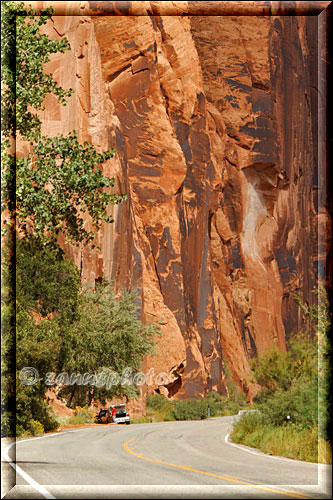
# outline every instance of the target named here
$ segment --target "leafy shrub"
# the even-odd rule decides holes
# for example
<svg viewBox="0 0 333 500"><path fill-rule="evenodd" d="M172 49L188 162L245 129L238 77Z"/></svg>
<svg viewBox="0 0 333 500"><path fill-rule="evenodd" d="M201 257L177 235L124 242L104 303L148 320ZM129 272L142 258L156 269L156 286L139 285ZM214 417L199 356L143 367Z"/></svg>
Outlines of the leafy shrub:
<svg viewBox="0 0 333 500"><path fill-rule="evenodd" d="M243 442L243 440L247 435L252 434L264 425L264 417L261 413L244 413L239 419L233 429L231 435L232 439L236 442Z"/></svg>
<svg viewBox="0 0 333 500"><path fill-rule="evenodd" d="M330 374L329 367L329 360L332 350L331 343L328 334L330 326L330 316L329 305L325 289L321 286L314 292L317 297L315 305L309 305L296 295L296 301L308 323L305 332L294 334L289 343L287 354L274 349L267 352L253 362L254 373L258 382L263 386L263 391L255 400L262 415L244 415L235 426L231 435L232 439L243 444L259 448L265 452L313 462L332 463L331 445L329 439L328 421L332 404L332 393L329 389ZM287 423L288 414L290 418Z"/></svg>
<svg viewBox="0 0 333 500"><path fill-rule="evenodd" d="M84 424L88 422L91 422L90 420L88 421L87 422L87 418L84 416L73 416L68 420L68 424L72 425L79 424Z"/></svg>
<svg viewBox="0 0 333 500"><path fill-rule="evenodd" d="M31 419L29 422L29 429L32 435L34 436L39 435L44 433L44 426L37 420Z"/></svg>
<svg viewBox="0 0 333 500"><path fill-rule="evenodd" d="M228 390L228 397L224 398L225 402L224 410L224 414L237 414L240 408L244 408L249 406L247 399L245 395L240 388L235 382L232 377L229 368L228 363L225 359L223 360L224 366L226 383Z"/></svg>
<svg viewBox="0 0 333 500"><path fill-rule="evenodd" d="M36 436L44 433L45 430L43 425L39 421L34 419L30 419L25 427L21 426L23 425L18 424L16 428L16 435L19 437L23 437Z"/></svg>
<svg viewBox="0 0 333 500"><path fill-rule="evenodd" d="M319 438L318 443L318 463L327 464L333 465L332 464L332 449L330 441L324 440L326 439Z"/></svg>
<svg viewBox="0 0 333 500"><path fill-rule="evenodd" d="M207 393L205 397L205 399L207 402L207 413L208 411L208 406L210 411L210 416L223 416L227 410L228 406L228 398L224 396L221 395L215 391L210 391L212 392Z"/></svg>
<svg viewBox="0 0 333 500"><path fill-rule="evenodd" d="M68 425L69 423L70 418L72 418L72 416L68 415L57 415L57 421L59 426L64 426L64 427Z"/></svg>
<svg viewBox="0 0 333 500"><path fill-rule="evenodd" d="M12 428L11 430L13 420L14 420L12 412L6 410L2 412L1 419L1 437L7 436L8 437L13 437L13 433Z"/></svg>
<svg viewBox="0 0 333 500"><path fill-rule="evenodd" d="M85 407L76 406L75 410L74 411L74 418L76 417L84 419L84 423L89 423L94 422L94 416L95 418L94 410L91 408L85 406Z"/></svg>
<svg viewBox="0 0 333 500"><path fill-rule="evenodd" d="M208 392L205 397L208 401L218 403L226 403L226 402L228 398L219 394L219 393L215 391L210 391L212 392Z"/></svg>
<svg viewBox="0 0 333 500"><path fill-rule="evenodd" d="M56 430L59 425L57 418L52 407L46 405L46 409L44 415L44 419L42 416L41 422L43 425L45 432L51 432L55 430Z"/></svg>
<svg viewBox="0 0 333 500"><path fill-rule="evenodd" d="M175 418L172 415L173 402L169 400L163 395L154 393L155 394L147 394L146 403L146 413L148 417L152 418L152 421L157 422L172 420Z"/></svg>
<svg viewBox="0 0 333 500"><path fill-rule="evenodd" d="M240 405L239 403L232 401L228 401L228 402L225 408L226 412L228 412L229 415L234 415L238 414L239 410L245 407L243 406L245 405Z"/></svg>
<svg viewBox="0 0 333 500"><path fill-rule="evenodd" d="M169 413L165 414L167 415L164 415L163 421L167 422L170 421L175 421L175 418L172 412Z"/></svg>
<svg viewBox="0 0 333 500"><path fill-rule="evenodd" d="M16 393L16 421L17 423L16 434L21 435L25 430L28 434L32 434L31 420L40 422L43 427L43 431L48 432L56 430L58 426L58 423L52 410L44 400L44 394L45 388L42 380L40 379L33 385L25 386L17 376Z"/></svg>
<svg viewBox="0 0 333 500"><path fill-rule="evenodd" d="M199 420L207 418L208 414L208 401L203 399L199 400L193 399L184 399L186 400L175 401L174 406L172 411L173 415L176 420Z"/></svg>
<svg viewBox="0 0 333 500"><path fill-rule="evenodd" d="M160 412L169 411L172 406L172 402L165 397L164 395L154 393L156 394L147 394L146 403L146 407L155 411Z"/></svg>
<svg viewBox="0 0 333 500"><path fill-rule="evenodd" d="M270 423L274 425L281 425L286 421L286 417L289 415L291 423L298 424L299 427L308 428L318 427L318 386L315 378L312 380L308 380L300 379L288 390L279 389L271 396L267 402L260 405L260 409Z"/></svg>
<svg viewBox="0 0 333 500"><path fill-rule="evenodd" d="M171 401L161 394L148 394L146 404L147 416L153 417L153 421L195 420L211 417L229 415L238 413L239 409L247 405L245 398L239 397L237 391L236 401L221 395L214 391L210 391L203 399L188 399L179 401L175 400Z"/></svg>

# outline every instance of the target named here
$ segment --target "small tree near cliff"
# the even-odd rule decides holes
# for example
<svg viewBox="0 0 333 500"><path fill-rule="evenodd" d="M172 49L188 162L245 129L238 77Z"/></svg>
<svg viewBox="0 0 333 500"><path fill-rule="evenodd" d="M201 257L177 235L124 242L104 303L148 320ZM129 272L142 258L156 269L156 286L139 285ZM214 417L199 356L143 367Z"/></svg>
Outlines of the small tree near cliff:
<svg viewBox="0 0 333 500"><path fill-rule="evenodd" d="M144 357L155 352L154 346L155 336L161 333L157 324L143 324L138 316L138 308L135 291L130 292L124 291L116 297L109 282L104 281L96 285L96 289L84 287L81 292L77 319L72 325L62 344L60 355L62 369L71 374L89 374L100 378L100 384L79 384L65 385L61 388L60 395L66 398L69 405L90 405L93 400L103 400L116 396L125 396L129 398L137 395L137 389L130 377L139 371Z"/></svg>

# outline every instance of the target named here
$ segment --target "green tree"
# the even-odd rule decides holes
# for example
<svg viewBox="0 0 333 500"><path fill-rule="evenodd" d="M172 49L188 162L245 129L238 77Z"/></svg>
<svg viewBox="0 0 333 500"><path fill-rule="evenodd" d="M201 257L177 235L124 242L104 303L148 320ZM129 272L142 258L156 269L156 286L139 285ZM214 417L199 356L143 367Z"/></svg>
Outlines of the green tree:
<svg viewBox="0 0 333 500"><path fill-rule="evenodd" d="M46 377L49 372L75 374L108 375L112 373L122 374L125 368L132 370L133 375L140 369L143 357L154 352L154 339L159 330L158 325L144 325L139 318L135 291L122 293L120 297L114 295L111 284L104 281L95 288L82 287L78 270L71 260L64 258L62 250L49 249L43 246L39 240L32 241L23 239L18 242L17 255L17 281L18 285L16 317L16 431L18 435L26 432L31 433L40 431L39 421L45 430L53 430L55 421L45 402L45 395L47 388ZM118 382L107 388L106 381L102 388L89 383L82 385L59 385L60 397L65 397L69 405L85 405L91 403L92 398L102 400L113 395L132 397L138 394L134 385L123 385ZM21 378L21 370L26 367L34 367L38 375L34 386L26 385ZM5 433L8 434L8 417L3 421Z"/></svg>
<svg viewBox="0 0 333 500"><path fill-rule="evenodd" d="M66 38L56 41L41 33L40 28L46 24L53 12L52 8L44 10L39 16L33 8L25 10L24 5L11 2L3 2L2 11L2 34L4 41L2 48L2 82L3 86L2 115L2 131L4 139L2 146L2 211L6 211L5 228L16 226L22 235L26 235L31 232L45 242L56 240L60 232L64 233L71 243L92 242L102 221L112 222L113 218L108 215L108 207L124 200L126 196L112 193L111 189L114 185L114 179L103 175L101 165L115 155L114 149L99 154L96 149L87 143L80 144L75 131L67 136L46 137L41 134L41 122L38 112L44 109L44 98L50 94L54 95L60 103L65 105L73 90L63 90L56 82L51 74L45 73L44 67L52 54L69 50L70 46ZM13 140L19 137L30 144L30 154L22 158L17 158L13 146ZM84 219L87 215L91 218L93 229L88 232L84 227Z"/></svg>
<svg viewBox="0 0 333 500"><path fill-rule="evenodd" d="M46 389L45 378L45 373L61 368L61 361L60 352L63 341L68 335L69 328L77 318L78 313L79 293L81 286L79 271L71 260L65 258L61 249L47 248L39 240L28 238L17 241L17 255L16 278L17 284L16 307L16 343L15 347L16 361L16 366L14 370L14 378L16 371L15 400L16 435L33 434L43 431L52 430L58 425L45 400ZM21 376L21 370L31 366L36 370L37 378L33 385L27 385ZM10 431L8 427L9 419L4 420L3 432L8 435Z"/></svg>
<svg viewBox="0 0 333 500"><path fill-rule="evenodd" d="M70 333L62 345L61 358L63 362L62 367L69 373L86 373L97 375L105 374L106 378L111 372L121 375L127 370L128 375L134 375L140 370L144 356L154 353L154 340L156 335L161 332L157 324L143 324L138 316L138 307L136 303L136 292L123 291L121 295L116 297L110 283L105 280L94 289L84 288L82 292L78 318L72 325ZM111 384L108 389L105 383L101 388L94 385L78 385L64 386L60 393L67 398L69 404L91 405L92 399L116 396L134 396L137 392L134 384L125 384L119 383Z"/></svg>
<svg viewBox="0 0 333 500"><path fill-rule="evenodd" d="M73 261L65 257L64 252L61 248L51 249L44 246L39 239L30 238L18 239L16 249L17 256L16 267L16 296L18 308L31 314L32 312L42 320L47 319L55 314L61 324L71 323L77 316L79 297L78 297L81 287L80 273Z"/></svg>
<svg viewBox="0 0 333 500"><path fill-rule="evenodd" d="M45 34L41 34L40 27L46 24L53 12L52 8L42 11L39 16L33 8L25 8L24 4L11 1L3 1L1 7L2 49L1 53L2 79L4 86L2 97L3 114L1 118L2 133L7 137L11 136L15 137L18 133L29 140L40 136L41 122L34 110L44 110L43 100L49 93L53 93L61 103L65 104L68 97L73 93L73 89L64 90L56 83L52 76L44 72L44 66L50 59L50 55L59 52L63 53L71 48L68 41L65 37L58 41L52 40Z"/></svg>
<svg viewBox="0 0 333 500"><path fill-rule="evenodd" d="M17 313L16 362L17 360L16 383L16 435L22 435L23 433L34 434L44 430L48 431L54 430L58 425L49 408L45 399L46 387L44 374L50 370L57 368L57 362L59 359L59 353L63 336L66 335L65 326L61 326L57 318L43 320L37 323L33 313L28 314L26 310L18 305ZM33 385L26 384L26 379L22 378L22 374L21 370L27 367L32 367L36 372L37 378ZM36 423L40 423L42 427L36 427Z"/></svg>

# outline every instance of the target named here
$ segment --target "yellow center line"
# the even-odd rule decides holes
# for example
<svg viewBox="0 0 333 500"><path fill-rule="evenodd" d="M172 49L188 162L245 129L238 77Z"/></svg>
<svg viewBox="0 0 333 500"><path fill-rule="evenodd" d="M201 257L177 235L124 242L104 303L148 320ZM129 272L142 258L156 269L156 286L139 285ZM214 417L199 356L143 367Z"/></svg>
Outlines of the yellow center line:
<svg viewBox="0 0 333 500"><path fill-rule="evenodd" d="M309 495L297 492L286 490L283 491L267 487L246 482L240 480L235 477L227 475L223 476L208 472L195 469L189 466L179 465L163 461L159 459L154 459L146 457L141 453L135 452L129 448L129 443L135 439L132 438L123 444L125 450L132 455L138 458L161 465L165 465L184 470L213 477L224 480L230 482L251 487L257 489L283 495L290 497L302 499L308 499L311 497Z"/></svg>

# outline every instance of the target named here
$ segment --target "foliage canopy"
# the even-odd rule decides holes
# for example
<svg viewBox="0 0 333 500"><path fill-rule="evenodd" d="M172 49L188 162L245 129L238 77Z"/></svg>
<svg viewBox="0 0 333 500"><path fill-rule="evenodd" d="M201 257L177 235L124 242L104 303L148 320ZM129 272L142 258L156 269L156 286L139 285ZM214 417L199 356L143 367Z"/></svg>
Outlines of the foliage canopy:
<svg viewBox="0 0 333 500"><path fill-rule="evenodd" d="M18 432L31 432L31 420L41 422L45 430L53 425L54 417L49 413L45 400L47 374L53 373L83 374L88 373L92 375L115 372L121 374L127 368L134 374L140 369L143 357L154 352L154 338L160 331L157 324L143 324L138 316L138 306L136 302L136 291L124 292L116 296L110 283L105 280L96 285L96 289L81 286L78 268L68 259L64 258L61 250L47 249L38 241L21 240L18 245L17 276L18 288L16 314L16 360L17 366L16 401L17 405L16 410ZM74 383L70 385L58 385L59 397L63 397L69 406L88 405L96 398L102 400L107 397L121 396L134 397L137 393L135 385L117 384L99 387L92 384L78 385ZM34 386L25 385L20 379L19 372L26 366L34 367L38 373L38 380Z"/></svg>
<svg viewBox="0 0 333 500"><path fill-rule="evenodd" d="M64 233L70 243L92 243L96 233L102 221L109 222L113 221L108 212L108 206L117 204L126 199L126 196L113 193L115 179L103 175L101 165L115 155L115 150L111 149L100 153L88 143L80 144L75 130L67 136L62 135L47 137L42 135L42 125L39 112L44 109L44 98L53 94L60 104L66 105L74 90L64 90L52 76L44 71L45 64L56 54L65 52L71 48L67 39L53 40L41 30L48 22L53 12L53 8L46 9L39 14L32 8L25 9L24 4L13 2L1 2L2 18L1 22L3 42L1 55L3 95L2 104L2 133L4 139L2 145L2 211L9 211L4 227L15 224L20 232L21 237L32 233L46 243L56 242L60 232ZM13 139L29 142L29 154L17 159ZM92 229L84 228L84 219L88 215L91 221Z"/></svg>

